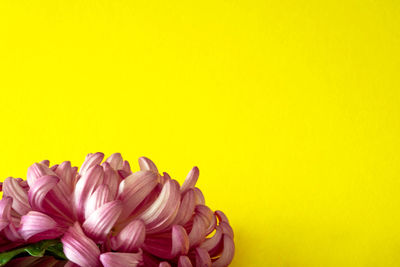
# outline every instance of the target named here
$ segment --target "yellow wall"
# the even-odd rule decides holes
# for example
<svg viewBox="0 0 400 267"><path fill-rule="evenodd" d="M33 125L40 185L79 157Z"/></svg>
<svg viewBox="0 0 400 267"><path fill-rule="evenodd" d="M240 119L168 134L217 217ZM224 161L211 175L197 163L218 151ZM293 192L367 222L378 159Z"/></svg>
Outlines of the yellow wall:
<svg viewBox="0 0 400 267"><path fill-rule="evenodd" d="M193 165L198 165L201 173L199 183L209 205L227 213L234 228L237 252L232 266L336 266L400 266L400 142L400 73L400 5L398 1L238 1L232 0L190 1L72 0L26 1L0 0L0 177L26 177L26 169L32 162L48 159L53 163L69 160L79 166L88 152L102 151L106 153L119 152L137 169L137 157L144 155L154 160L159 167L181 182Z"/></svg>

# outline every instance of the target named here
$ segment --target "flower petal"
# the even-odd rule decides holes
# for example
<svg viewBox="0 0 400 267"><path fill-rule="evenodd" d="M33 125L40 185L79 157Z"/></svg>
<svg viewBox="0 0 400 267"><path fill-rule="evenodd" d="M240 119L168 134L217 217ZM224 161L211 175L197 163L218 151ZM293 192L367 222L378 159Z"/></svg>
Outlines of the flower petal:
<svg viewBox="0 0 400 267"><path fill-rule="evenodd" d="M90 167L96 166L94 165L99 165L102 161L104 157L104 154L100 152L99 152L92 154L93 153L89 153L86 157L84 162L81 166L80 171L79 171L81 175L82 176L92 168Z"/></svg>
<svg viewBox="0 0 400 267"><path fill-rule="evenodd" d="M109 163L111 168L114 168L112 169L117 170L122 169L123 165L123 159L120 153L114 153L107 158L105 162Z"/></svg>
<svg viewBox="0 0 400 267"><path fill-rule="evenodd" d="M101 184L96 190L88 199L85 206L85 219L86 219L96 210L102 206L106 203L111 201L110 191L108 185L104 184Z"/></svg>
<svg viewBox="0 0 400 267"><path fill-rule="evenodd" d="M195 194L194 189L189 189L183 195L183 196L179 209L178 213L173 223L173 224L177 224L184 225L192 218L195 208L196 203L195 200Z"/></svg>
<svg viewBox="0 0 400 267"><path fill-rule="evenodd" d="M51 175L56 176L56 173L52 171L49 167L43 164L39 163L35 163L28 168L27 177L27 181L29 186L32 186L35 181L39 178L46 175Z"/></svg>
<svg viewBox="0 0 400 267"><path fill-rule="evenodd" d="M142 245L145 239L145 227L144 223L140 220L135 220L130 222L127 226L124 227L120 233L116 236L112 238L112 249L117 251L128 252L133 252Z"/></svg>
<svg viewBox="0 0 400 267"><path fill-rule="evenodd" d="M109 202L105 204L92 213L89 218L85 220L82 226L85 231L89 237L93 238L97 241L100 240L104 240L114 225L121 213L123 207L121 201L115 200L116 201Z"/></svg>
<svg viewBox="0 0 400 267"><path fill-rule="evenodd" d="M195 252L196 258L196 266L204 266L211 267L211 259L208 253L205 249L198 247L200 248L196 248Z"/></svg>
<svg viewBox="0 0 400 267"><path fill-rule="evenodd" d="M228 266L231 262L234 256L235 248L234 243L232 239L229 235L224 235L223 240L223 250L219 258L213 262L212 266L219 267L221 267Z"/></svg>
<svg viewBox="0 0 400 267"><path fill-rule="evenodd" d="M13 201L12 203L12 207L15 211L21 215L25 214L31 210L31 208L28 203L28 194L26 190L21 186L18 180L11 177L9 177L4 180L3 187L3 191L5 196L9 196L12 197Z"/></svg>
<svg viewBox="0 0 400 267"><path fill-rule="evenodd" d="M74 172L74 170L71 166L71 165L70 161L65 161L60 164L55 171L55 172L60 179L65 183L69 190L69 192L70 194L73 190L77 181L77 176L76 169Z"/></svg>
<svg viewBox="0 0 400 267"><path fill-rule="evenodd" d="M11 213L10 215L12 203L12 198L10 197L4 196L0 201L0 231L2 230L9 225L11 218Z"/></svg>
<svg viewBox="0 0 400 267"><path fill-rule="evenodd" d="M122 253L112 252L108 252L100 255L100 260L104 267L113 267L118 266L131 267L135 267L142 263L142 252L136 253Z"/></svg>
<svg viewBox="0 0 400 267"><path fill-rule="evenodd" d="M189 238L187 234L185 229L180 225L174 225L172 228L172 248L171 253L172 257L174 257L180 254L184 255L188 253L189 249Z"/></svg>
<svg viewBox="0 0 400 267"><path fill-rule="evenodd" d="M194 187L198 179L199 175L199 171L198 167L194 166L188 174L181 188L181 192L184 192L189 189Z"/></svg>
<svg viewBox="0 0 400 267"><path fill-rule="evenodd" d="M141 170L145 170L152 171L158 174L158 170L155 164L149 159L145 157L140 157L138 161L139 161L139 165Z"/></svg>
<svg viewBox="0 0 400 267"><path fill-rule="evenodd" d="M110 190L110 194L112 199L115 199L117 194L119 185L122 180L121 178L116 171L112 168L108 162L104 162L106 163L103 163L104 175L104 184L106 184L109 186Z"/></svg>
<svg viewBox="0 0 400 267"><path fill-rule="evenodd" d="M78 222L76 222L73 227L72 225L60 240L63 244L63 249L66 256L69 260L81 266L96 267L101 265L100 260L99 262L100 251L95 242L86 236L83 232Z"/></svg>
<svg viewBox="0 0 400 267"><path fill-rule="evenodd" d="M199 188L195 187L194 189L196 202L197 205L205 205L205 200L204 196Z"/></svg>
<svg viewBox="0 0 400 267"><path fill-rule="evenodd" d="M62 233L58 227L56 222L52 218L47 215L40 212L35 211L31 211L25 215L21 219L21 224L19 228L19 232L24 239L26 240L30 239L31 243L45 239L52 239L57 237L61 235ZM36 239L32 240L32 238L34 235Z"/></svg>
<svg viewBox="0 0 400 267"><path fill-rule="evenodd" d="M119 187L118 198L123 202L124 206L124 211L123 218L128 217L134 210L148 195L156 186L158 182L158 176L154 172L148 171L140 171L133 173L127 177L120 183Z"/></svg>
<svg viewBox="0 0 400 267"><path fill-rule="evenodd" d="M213 218L215 218L213 213L207 206L201 205L197 205L195 211L196 215L194 217L193 225L191 230L189 234L190 247L193 247L199 245L205 238L209 233L210 229L213 224Z"/></svg>
<svg viewBox="0 0 400 267"><path fill-rule="evenodd" d="M176 181L172 180L168 180L164 185L158 197L149 208L142 213L139 217L145 222L146 226L146 230L151 233L164 230L172 223L176 216L179 208L181 195L180 197L179 185Z"/></svg>
<svg viewBox="0 0 400 267"><path fill-rule="evenodd" d="M55 176L47 175L46 175L35 181L35 183L31 185L28 195L29 202L31 206L34 210L41 210L39 211L45 210L44 205L45 199L46 201L46 196L57 184L59 180L59 178Z"/></svg>
<svg viewBox="0 0 400 267"><path fill-rule="evenodd" d="M103 184L103 180L104 176L103 168L99 165L94 165L87 171L83 175L78 181L75 188L74 193L74 201L78 218L81 222L84 218L84 208L87 200L91 195L95 191L99 185Z"/></svg>
<svg viewBox="0 0 400 267"><path fill-rule="evenodd" d="M159 267L171 267L171 265L167 262L163 261L165 262L160 262Z"/></svg>
<svg viewBox="0 0 400 267"><path fill-rule="evenodd" d="M185 256L183 255L179 257L178 263L178 267L193 267L193 266L188 256Z"/></svg>

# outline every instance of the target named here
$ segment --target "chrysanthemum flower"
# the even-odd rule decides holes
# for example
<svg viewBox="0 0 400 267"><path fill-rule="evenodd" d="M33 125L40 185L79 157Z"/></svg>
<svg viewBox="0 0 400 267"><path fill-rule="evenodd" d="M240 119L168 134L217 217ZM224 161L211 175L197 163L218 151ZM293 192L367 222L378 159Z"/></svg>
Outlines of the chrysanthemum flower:
<svg viewBox="0 0 400 267"><path fill-rule="evenodd" d="M20 266L26 260L29 265L45 266L45 263L60 266L195 266L228 266L232 260L234 253L233 231L225 214L221 211L213 211L205 205L203 194L195 185L200 174L197 166L191 170L182 186L166 173L160 174L154 163L145 157L139 159L140 171L132 172L128 162L123 160L119 153L113 154L102 163L104 156L101 152L87 155L79 171L67 161L50 167L48 160L33 164L28 170L27 181L17 178L7 178L2 185L3 197L0 201L0 253L39 241L52 239L61 240L67 261L63 261L52 257L43 257L38 260L31 257L21 257L13 261Z"/></svg>

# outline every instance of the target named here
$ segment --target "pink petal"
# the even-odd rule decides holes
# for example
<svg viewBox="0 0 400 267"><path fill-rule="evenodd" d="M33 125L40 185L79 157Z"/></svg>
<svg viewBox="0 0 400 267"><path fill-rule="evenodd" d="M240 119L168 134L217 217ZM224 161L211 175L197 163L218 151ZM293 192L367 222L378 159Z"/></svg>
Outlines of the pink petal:
<svg viewBox="0 0 400 267"><path fill-rule="evenodd" d="M103 184L104 175L103 168L99 165L94 165L87 171L84 174L78 181L75 188L74 195L74 201L78 217L81 222L84 218L84 208L87 200L90 196L97 188L99 185Z"/></svg>
<svg viewBox="0 0 400 267"><path fill-rule="evenodd" d="M142 263L142 254L141 252L137 253L122 253L112 252L108 252L100 255L100 260L104 267L114 267L118 266L131 267L140 266L138 265Z"/></svg>
<svg viewBox="0 0 400 267"><path fill-rule="evenodd" d="M86 157L85 160L80 169L80 172L81 176L82 176L92 168L93 166L98 165L101 163L104 157L104 154L100 152L99 152L92 154L93 153L89 153Z"/></svg>
<svg viewBox="0 0 400 267"><path fill-rule="evenodd" d="M77 173L75 172L71 166L71 164L69 161L65 161L60 164L55 171L55 172L60 179L65 183L68 188L70 193L72 192L75 186L76 180L77 182L76 177Z"/></svg>
<svg viewBox="0 0 400 267"><path fill-rule="evenodd" d="M40 212L35 211L31 211L25 215L21 219L21 225L19 229L19 232L24 239L27 240L36 235L39 235L35 238L35 242L40 240L47 239L52 239L57 237L61 235L62 233L58 227L56 222L50 217Z"/></svg>
<svg viewBox="0 0 400 267"><path fill-rule="evenodd" d="M221 211L220 210L216 210L215 213L218 218L220 222L225 222L229 224L229 222L227 216Z"/></svg>
<svg viewBox="0 0 400 267"><path fill-rule="evenodd" d="M131 174L132 173L130 167L129 163L128 161L124 161L123 164L122 170L127 173Z"/></svg>
<svg viewBox="0 0 400 267"><path fill-rule="evenodd" d="M145 157L140 157L138 161L139 161L139 165L141 170L153 171L154 172L158 174L158 170L155 164L149 159Z"/></svg>
<svg viewBox="0 0 400 267"><path fill-rule="evenodd" d="M30 187L31 186L32 186L35 181L39 178L46 175L51 175L56 176L55 172L54 172L48 168L49 167L45 165L40 163L35 163L28 168L27 177L27 181Z"/></svg>
<svg viewBox="0 0 400 267"><path fill-rule="evenodd" d="M189 249L189 238L187 234L185 229L180 225L174 225L172 228L172 248L171 253L172 257L174 257L180 254L184 255L188 253Z"/></svg>
<svg viewBox="0 0 400 267"><path fill-rule="evenodd" d="M48 193L50 191L56 186L59 180L59 178L55 176L46 175L35 181L35 183L31 185L28 195L29 202L33 209L36 210L44 210L44 206L43 206L45 199L46 201L46 196Z"/></svg>
<svg viewBox="0 0 400 267"><path fill-rule="evenodd" d="M89 218L85 220L82 226L85 231L89 237L93 238L96 240L104 240L114 225L121 213L123 207L121 201L115 200L116 201L109 202L105 204L92 213Z"/></svg>
<svg viewBox="0 0 400 267"><path fill-rule="evenodd" d="M222 267L227 266L231 263L232 260L234 255L235 249L234 243L231 237L227 235L224 235L223 242L223 250L219 258L213 262L212 266L218 267Z"/></svg>
<svg viewBox="0 0 400 267"><path fill-rule="evenodd" d="M145 239L145 227L144 223L140 220L135 220L130 222L127 226L124 227L120 233L116 236L112 238L112 246L113 250L116 250L124 252L134 252L137 248L141 247Z"/></svg>
<svg viewBox="0 0 400 267"><path fill-rule="evenodd" d="M211 259L208 253L205 249L201 248L196 248L195 252L196 258L196 266L204 266L211 267Z"/></svg>
<svg viewBox="0 0 400 267"><path fill-rule="evenodd" d="M163 261L165 262L161 262L159 265L159 267L171 267L171 265L167 262Z"/></svg>
<svg viewBox="0 0 400 267"><path fill-rule="evenodd" d="M96 190L89 198L86 203L85 208L85 219L86 219L96 210L102 206L106 203L111 201L113 199L111 199L109 187L105 184L99 186Z"/></svg>
<svg viewBox="0 0 400 267"><path fill-rule="evenodd" d="M110 166L108 162L104 162L106 163L103 163L104 175L104 184L108 185L110 189L110 194L112 199L115 199L117 194L119 185L122 180L121 178L115 170Z"/></svg>
<svg viewBox="0 0 400 267"><path fill-rule="evenodd" d="M10 177L9 177L4 180L3 187L3 191L5 196L9 196L13 198L12 207L15 211L21 215L25 214L31 210L31 207L29 206L28 199L28 194L26 190L22 187L17 179L14 179Z"/></svg>
<svg viewBox="0 0 400 267"><path fill-rule="evenodd" d="M179 185L176 181L172 180L168 180L164 185L159 196L148 209L143 212L139 217L146 223L146 229L149 233L154 232L161 231L167 228L172 223L176 216L179 208L181 195L180 197Z"/></svg>
<svg viewBox="0 0 400 267"><path fill-rule="evenodd" d="M96 244L89 238L84 234L78 222L76 222L73 227L72 225L61 239L63 245L63 249L66 256L69 260L81 266L88 266L92 267L101 266L99 259L100 251Z"/></svg>
<svg viewBox="0 0 400 267"><path fill-rule="evenodd" d="M193 266L188 256L180 256L179 259L178 263L178 267L193 267Z"/></svg>
<svg viewBox="0 0 400 267"><path fill-rule="evenodd" d="M184 192L189 189L194 187L198 179L199 175L199 170L197 166L193 167L187 176L181 188L181 192Z"/></svg>
<svg viewBox="0 0 400 267"><path fill-rule="evenodd" d="M229 236L233 239L234 237L233 229L231 227L228 223L224 222L220 222L219 226L220 226L223 231L223 233Z"/></svg>
<svg viewBox="0 0 400 267"><path fill-rule="evenodd" d="M11 218L11 213L10 215L12 203L12 198L10 197L4 196L0 201L0 231L2 230L9 225Z"/></svg>
<svg viewBox="0 0 400 267"><path fill-rule="evenodd" d="M174 224L179 224L184 225L192 218L195 208L196 203L195 202L195 196L194 189L189 189L184 193L179 209L178 213L173 223Z"/></svg>
<svg viewBox="0 0 400 267"><path fill-rule="evenodd" d="M105 162L109 163L111 168L114 168L112 169L117 170L122 169L123 165L123 159L120 153L114 153L107 158Z"/></svg>
<svg viewBox="0 0 400 267"><path fill-rule="evenodd" d="M148 195L156 186L158 182L158 176L154 172L148 171L139 171L134 173L133 173L122 181L119 186L118 199L122 200L124 205L124 213L122 219L128 217L132 212Z"/></svg>
<svg viewBox="0 0 400 267"><path fill-rule="evenodd" d="M193 225L191 230L189 234L190 247L193 247L198 245L204 240L207 235L210 228L210 224L211 226L213 222L214 213L206 206L202 205L197 205L195 210L196 214L194 217Z"/></svg>
<svg viewBox="0 0 400 267"><path fill-rule="evenodd" d="M199 188L196 187L194 188L195 196L196 205L205 205L205 200L204 196Z"/></svg>
<svg viewBox="0 0 400 267"><path fill-rule="evenodd" d="M210 238L206 239L203 243L200 244L200 246L208 251L210 255L213 255L212 251L216 249L220 243L222 239L223 235L223 231L220 226L216 226L216 231L214 235Z"/></svg>

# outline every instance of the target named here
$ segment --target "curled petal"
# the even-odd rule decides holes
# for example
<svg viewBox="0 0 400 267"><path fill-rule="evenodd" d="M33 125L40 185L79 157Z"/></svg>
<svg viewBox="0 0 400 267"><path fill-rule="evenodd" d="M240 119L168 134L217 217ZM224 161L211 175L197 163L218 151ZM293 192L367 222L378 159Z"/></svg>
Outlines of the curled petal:
<svg viewBox="0 0 400 267"><path fill-rule="evenodd" d="M72 225L61 239L63 245L63 249L66 256L69 260L80 266L87 266L94 267L101 266L99 259L100 251L95 242L86 236L83 232L78 222L76 222L73 227Z"/></svg>
<svg viewBox="0 0 400 267"><path fill-rule="evenodd" d="M5 196L7 197L3 197L0 201L0 231L2 230L9 225L11 218L11 213L10 215L12 203L12 199L13 198Z"/></svg>
<svg viewBox="0 0 400 267"><path fill-rule="evenodd" d="M99 152L92 154L93 153L89 153L86 157L85 160L80 169L80 173L82 177L86 172L90 170L90 168L101 163L104 157L104 154L100 152Z"/></svg>
<svg viewBox="0 0 400 267"><path fill-rule="evenodd" d="M199 175L199 170L197 166L193 167L187 176L181 188L181 191L184 192L189 189L194 187L198 179Z"/></svg>
<svg viewBox="0 0 400 267"><path fill-rule="evenodd" d="M145 239L145 227L144 223L140 220L134 220L124 227L120 233L116 236L112 238L112 246L113 250L116 250L124 252L133 252L142 245Z"/></svg>
<svg viewBox="0 0 400 267"><path fill-rule="evenodd" d="M109 163L111 168L114 168L112 169L117 170L122 169L123 165L123 159L120 153L114 153L107 158L105 162Z"/></svg>
<svg viewBox="0 0 400 267"><path fill-rule="evenodd" d="M189 249L189 239L185 229L180 225L174 225L172 228L172 247L171 254L173 258L177 255L182 254L184 255L188 253Z"/></svg>
<svg viewBox="0 0 400 267"><path fill-rule="evenodd" d="M117 194L119 185L122 180L121 178L116 171L112 168L108 162L104 162L106 163L103 163L104 175L104 184L106 184L109 186L110 190L110 194L112 199L115 199Z"/></svg>
<svg viewBox="0 0 400 267"><path fill-rule="evenodd" d="M34 164L28 168L27 177L27 181L29 186L32 186L35 181L39 178L43 176L49 175L56 176L56 173L52 171L49 167L43 164L39 163L36 163Z"/></svg>
<svg viewBox="0 0 400 267"><path fill-rule="evenodd" d="M231 262L233 258L235 250L235 248L234 243L231 237L227 235L224 235L223 240L223 250L219 258L213 262L213 267L221 267L228 266Z"/></svg>
<svg viewBox="0 0 400 267"><path fill-rule="evenodd" d="M3 184L3 191L6 196L9 196L13 198L12 207L15 211L21 215L25 214L31 210L31 208L28 203L28 194L26 190L21 186L19 181L18 180L11 177L7 177L9 178L6 178Z"/></svg>
<svg viewBox="0 0 400 267"><path fill-rule="evenodd" d="M114 225L121 213L123 207L121 201L115 200L116 201L109 202L105 204L99 208L90 215L88 219L86 219L82 226L85 231L89 237L93 238L96 240L104 240Z"/></svg>
<svg viewBox="0 0 400 267"><path fill-rule="evenodd" d="M211 267L211 259L208 253L205 249L198 247L200 248L196 248L195 252L196 258L196 266L204 266Z"/></svg>
<svg viewBox="0 0 400 267"><path fill-rule="evenodd" d="M163 261L165 262L160 262L159 267L171 267L171 265L167 262Z"/></svg>
<svg viewBox="0 0 400 267"><path fill-rule="evenodd" d="M124 161L123 163L122 170L127 173L130 174L133 172L131 171L130 166L128 161Z"/></svg>
<svg viewBox="0 0 400 267"><path fill-rule="evenodd" d="M108 252L100 255L100 260L104 267L113 267L118 266L135 267L142 263L142 254L141 252L137 253L122 253L112 252Z"/></svg>
<svg viewBox="0 0 400 267"><path fill-rule="evenodd" d="M229 221L227 217L222 211L218 210L216 210L215 213L218 218L220 222L225 222L229 224Z"/></svg>
<svg viewBox="0 0 400 267"><path fill-rule="evenodd" d="M74 200L77 214L79 219L83 221L84 215L84 207L88 198L96 189L99 185L103 184L104 175L103 168L99 165L94 165L92 168L85 172L83 176L79 179L76 185L74 192Z"/></svg>
<svg viewBox="0 0 400 267"><path fill-rule="evenodd" d="M195 210L196 214L194 217L193 225L189 235L190 247L193 247L199 245L212 230L210 232L210 228L214 227L213 224L214 213L206 206L202 205L198 205Z"/></svg>
<svg viewBox="0 0 400 267"><path fill-rule="evenodd" d="M150 232L154 232L163 230L168 227L172 223L176 216L179 208L180 202L180 197L179 184L173 180L169 180L163 187L158 197L148 209L143 212L139 217L145 222L147 231Z"/></svg>
<svg viewBox="0 0 400 267"><path fill-rule="evenodd" d="M233 229L231 227L228 223L224 222L220 222L220 224L219 224L224 234L228 235L229 236L233 239L234 237Z"/></svg>
<svg viewBox="0 0 400 267"><path fill-rule="evenodd" d="M148 195L156 186L158 182L158 176L154 172L148 171L140 171L133 173L127 177L120 183L119 187L118 198L123 202L124 206L124 212L123 217L128 217L134 210Z"/></svg>
<svg viewBox="0 0 400 267"><path fill-rule="evenodd" d="M196 203L195 200L195 194L194 189L189 189L183 196L179 209L178 213L175 219L173 224L179 224L184 225L192 218L195 208Z"/></svg>
<svg viewBox="0 0 400 267"><path fill-rule="evenodd" d="M55 171L55 172L59 178L63 181L69 190L71 193L74 188L77 181L77 175L76 170L74 171L75 170L71 167L71 163L69 161L65 161L60 164Z"/></svg>
<svg viewBox="0 0 400 267"><path fill-rule="evenodd" d="M193 267L193 266L188 256L183 256L183 255L179 257L178 263L178 267Z"/></svg>
<svg viewBox="0 0 400 267"><path fill-rule="evenodd" d="M210 255L212 255L214 254L210 252L216 250L222 239L223 235L223 231L220 226L216 226L216 231L214 235L210 238L206 239L203 243L200 244L200 246L208 251Z"/></svg>
<svg viewBox="0 0 400 267"><path fill-rule="evenodd" d="M19 230L19 232L25 240L31 239L33 242L32 237L35 236L35 242L40 240L47 239L52 239L59 236L63 233L58 229L57 224L52 218L47 215L40 212L35 211L31 211L25 215L21 219L21 224Z"/></svg>
<svg viewBox="0 0 400 267"><path fill-rule="evenodd" d="M59 180L59 178L55 176L46 175L37 180L30 188L29 192L28 193L29 202L33 209L36 210L41 210L39 211L45 210L44 205L43 205L46 199L46 195L56 186Z"/></svg>
<svg viewBox="0 0 400 267"><path fill-rule="evenodd" d="M85 208L85 219L86 219L96 210L102 206L106 203L111 201L110 191L108 185L104 184L101 184L96 190L89 198L86 203Z"/></svg>
<svg viewBox="0 0 400 267"><path fill-rule="evenodd" d="M139 165L141 170L145 170L152 171L158 174L158 170L155 164L149 159L145 157L140 157L139 160Z"/></svg>
<svg viewBox="0 0 400 267"><path fill-rule="evenodd" d="M199 188L195 187L194 189L195 195L195 199L196 205L205 205L205 200L204 196Z"/></svg>

